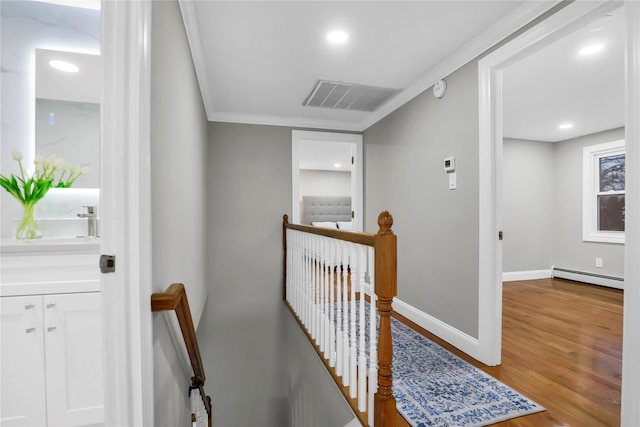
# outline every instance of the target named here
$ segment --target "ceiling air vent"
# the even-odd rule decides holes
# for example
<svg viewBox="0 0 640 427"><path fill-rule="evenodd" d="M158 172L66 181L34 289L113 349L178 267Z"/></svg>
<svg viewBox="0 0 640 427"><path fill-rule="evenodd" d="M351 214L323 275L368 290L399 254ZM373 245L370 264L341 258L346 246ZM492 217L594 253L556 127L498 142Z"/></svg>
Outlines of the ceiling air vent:
<svg viewBox="0 0 640 427"><path fill-rule="evenodd" d="M319 80L314 88L303 104L305 106L370 112L374 111L389 99L399 92L401 89L396 89L347 83Z"/></svg>

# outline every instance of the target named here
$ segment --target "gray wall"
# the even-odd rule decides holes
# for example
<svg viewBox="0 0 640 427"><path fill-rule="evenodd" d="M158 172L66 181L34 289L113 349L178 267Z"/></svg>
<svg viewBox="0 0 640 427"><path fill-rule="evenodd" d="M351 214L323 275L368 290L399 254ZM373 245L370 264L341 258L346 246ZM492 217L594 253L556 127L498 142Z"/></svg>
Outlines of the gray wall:
<svg viewBox="0 0 640 427"><path fill-rule="evenodd" d="M560 142L556 144L556 186L555 205L557 214L555 222L555 251L554 266L619 277L624 277L624 244L589 242L582 242L582 163L583 147L621 139L625 137L623 128L599 133ZM603 268L595 268L595 257L603 258Z"/></svg>
<svg viewBox="0 0 640 427"><path fill-rule="evenodd" d="M291 211L291 129L282 127L209 123L208 178L208 254L209 298L198 334L205 356L205 367L208 377L206 390L214 396L213 424L220 427L286 426L288 412L285 330L286 314L282 300L282 215Z"/></svg>
<svg viewBox="0 0 640 427"><path fill-rule="evenodd" d="M351 172L334 171L312 170L300 170L299 179L300 196L351 196Z"/></svg>
<svg viewBox="0 0 640 427"><path fill-rule="evenodd" d="M554 266L624 278L624 245L611 243L583 242L582 234L583 147L624 139L624 128L612 130L554 143L508 139L504 141L503 193L505 238L504 242L503 271L508 272L548 269ZM603 258L603 268L595 268L595 257Z"/></svg>
<svg viewBox="0 0 640 427"><path fill-rule="evenodd" d="M223 123L209 123L208 180L208 258L209 296L198 333L207 374L207 390L214 399L213 424L222 427L300 427L294 423L300 419L310 421L305 427L342 426L351 418L348 407L320 366L319 361L282 300L282 215L291 210L291 128ZM308 372L301 368L314 365L318 368ZM309 401L310 396L319 397L312 405ZM305 412L294 412L294 407Z"/></svg>
<svg viewBox="0 0 640 427"><path fill-rule="evenodd" d="M206 210L206 168L207 122L178 4L174 1L153 2L152 11L151 131L153 275L153 289L157 292L164 291L172 282L181 282L185 285L195 324L199 321L207 295L205 226ZM190 406L186 393L192 374L188 366L180 359L167 322L168 314L154 314L154 373L155 425L160 426L188 425L190 421Z"/></svg>
<svg viewBox="0 0 640 427"><path fill-rule="evenodd" d="M503 145L503 229L505 237L503 243L503 271L510 272L548 269L553 265L554 253L554 232L556 212L555 203L555 184L556 178L555 143L512 139L505 139Z"/></svg>
<svg viewBox="0 0 640 427"><path fill-rule="evenodd" d="M393 228L398 237L398 298L475 338L478 333L478 173L478 113L477 62L472 62L447 77L448 89L446 96L438 101L428 90L364 132L365 182L365 231L377 232L377 216L381 210L389 210L394 218ZM443 158L456 155L458 189L448 191L448 178L443 168Z"/></svg>

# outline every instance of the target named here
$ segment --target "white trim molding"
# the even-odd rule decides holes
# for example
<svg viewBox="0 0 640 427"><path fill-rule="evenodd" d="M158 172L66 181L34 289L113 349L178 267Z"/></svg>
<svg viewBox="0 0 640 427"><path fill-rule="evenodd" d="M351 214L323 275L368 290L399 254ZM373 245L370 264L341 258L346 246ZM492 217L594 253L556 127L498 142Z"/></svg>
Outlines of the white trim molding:
<svg viewBox="0 0 640 427"><path fill-rule="evenodd" d="M622 380L621 413L621 427L640 426L640 362L640 333L640 265L638 261L640 257L640 1L625 1L627 23L626 64L626 125L625 129L626 149L626 215L625 226L626 230L625 255L625 277Z"/></svg>
<svg viewBox="0 0 640 427"><path fill-rule="evenodd" d="M530 280L543 279L552 277L552 269L543 269L541 270L520 271L508 272L503 272L502 277L502 281L505 282L513 281Z"/></svg>
<svg viewBox="0 0 640 427"><path fill-rule="evenodd" d="M597 203L599 195L625 195L625 190L605 193L600 192L599 160L603 157L625 154L625 140L618 140L595 145L583 147L583 214L582 218L583 232L583 241L625 244L625 231L603 231L599 230L598 219L598 205Z"/></svg>
<svg viewBox="0 0 640 427"><path fill-rule="evenodd" d="M511 34L558 4L562 0L552 0L540 2L526 2L511 13L477 36L440 63L421 78L406 88L398 95L359 122L329 121L288 117L247 115L216 110L211 96L210 83L207 76L203 45L198 28L196 5L196 1L179 0L181 10L197 76L201 90L207 116L209 121L217 121L295 127L303 127L341 131L363 131L423 92L439 80L445 77L497 44Z"/></svg>
<svg viewBox="0 0 640 427"><path fill-rule="evenodd" d="M151 1L138 0L124 2L102 1L102 40L103 84L100 155L101 161L101 254L116 255L116 272L101 275L103 306L105 394L105 426L154 426L152 324L150 304L151 280L150 88Z"/></svg>
<svg viewBox="0 0 640 427"><path fill-rule="evenodd" d="M620 6L622 1L581 1L571 3L542 22L489 54L480 60L478 65L479 91L479 220L480 227L479 242L479 325L478 335L479 347L478 360L489 365L499 364L501 355L502 313L502 243L498 238L498 233L502 226L502 131L503 127L502 114L502 70L509 65L576 30L596 18Z"/></svg>
<svg viewBox="0 0 640 427"><path fill-rule="evenodd" d="M395 297L393 303L393 310L425 329L457 348L473 357L479 352L479 344L478 340L426 313Z"/></svg>

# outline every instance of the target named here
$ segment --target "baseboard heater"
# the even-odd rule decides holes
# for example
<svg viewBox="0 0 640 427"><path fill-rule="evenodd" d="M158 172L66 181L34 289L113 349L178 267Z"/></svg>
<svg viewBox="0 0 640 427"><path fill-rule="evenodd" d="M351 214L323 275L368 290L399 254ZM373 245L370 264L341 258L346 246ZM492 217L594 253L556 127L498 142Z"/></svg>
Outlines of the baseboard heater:
<svg viewBox="0 0 640 427"><path fill-rule="evenodd" d="M603 275L599 274L574 270L556 267L552 267L552 277L581 282L620 289L624 289L624 279L619 277Z"/></svg>

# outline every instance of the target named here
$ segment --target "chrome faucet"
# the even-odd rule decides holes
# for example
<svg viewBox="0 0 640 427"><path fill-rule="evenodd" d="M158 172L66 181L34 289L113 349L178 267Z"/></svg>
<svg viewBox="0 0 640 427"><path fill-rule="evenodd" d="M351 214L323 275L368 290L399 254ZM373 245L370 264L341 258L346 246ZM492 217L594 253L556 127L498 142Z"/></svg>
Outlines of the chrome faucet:
<svg viewBox="0 0 640 427"><path fill-rule="evenodd" d="M88 218L88 228L87 237L98 237L97 230L97 206L82 206L87 208L87 213L83 213L77 214L78 217L83 218Z"/></svg>

